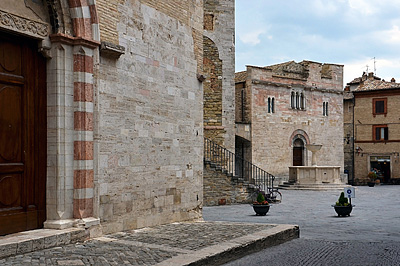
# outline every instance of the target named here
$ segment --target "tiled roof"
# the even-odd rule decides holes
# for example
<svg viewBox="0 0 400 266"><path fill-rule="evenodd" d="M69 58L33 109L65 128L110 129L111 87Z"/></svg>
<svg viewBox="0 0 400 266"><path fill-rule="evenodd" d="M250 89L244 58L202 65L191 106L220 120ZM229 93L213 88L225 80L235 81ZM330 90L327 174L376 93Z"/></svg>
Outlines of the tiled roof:
<svg viewBox="0 0 400 266"><path fill-rule="evenodd" d="M343 97L345 100L352 99L354 98L353 93L348 91L344 91L343 93Z"/></svg>
<svg viewBox="0 0 400 266"><path fill-rule="evenodd" d="M367 79L357 87L358 88L354 90L355 92L368 91L381 90L396 89L400 89L400 83L391 82L387 82L382 80L373 80Z"/></svg>
<svg viewBox="0 0 400 266"><path fill-rule="evenodd" d="M241 71L243 72L239 72L235 73L235 83L244 82L246 81L247 77L247 71Z"/></svg>
<svg viewBox="0 0 400 266"><path fill-rule="evenodd" d="M362 81L362 77L359 77L354 79L350 82L346 84L350 84L348 85L352 84L358 84Z"/></svg>

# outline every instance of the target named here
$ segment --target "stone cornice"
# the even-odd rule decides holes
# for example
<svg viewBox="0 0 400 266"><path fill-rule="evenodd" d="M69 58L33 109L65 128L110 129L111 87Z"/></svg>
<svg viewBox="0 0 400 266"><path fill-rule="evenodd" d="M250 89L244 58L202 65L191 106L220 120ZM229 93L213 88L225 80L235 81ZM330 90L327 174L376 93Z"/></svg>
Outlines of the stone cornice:
<svg viewBox="0 0 400 266"><path fill-rule="evenodd" d="M64 34L58 33L59 34L54 34L50 35L50 40L53 42L57 42L66 44L74 46L77 45L81 45L89 48L94 49L100 46L100 42L80 37L75 37Z"/></svg>
<svg viewBox="0 0 400 266"><path fill-rule="evenodd" d="M6 29L26 35L41 39L45 39L50 33L50 25L44 22L36 21L26 18L0 10L0 28Z"/></svg>
<svg viewBox="0 0 400 266"><path fill-rule="evenodd" d="M331 89L314 87L301 84L287 84L275 82L265 81L256 79L252 79L251 82L252 84L270 86L280 87L293 88L297 87L299 88L303 88L304 90L317 91L329 93L342 94L343 94L343 91Z"/></svg>

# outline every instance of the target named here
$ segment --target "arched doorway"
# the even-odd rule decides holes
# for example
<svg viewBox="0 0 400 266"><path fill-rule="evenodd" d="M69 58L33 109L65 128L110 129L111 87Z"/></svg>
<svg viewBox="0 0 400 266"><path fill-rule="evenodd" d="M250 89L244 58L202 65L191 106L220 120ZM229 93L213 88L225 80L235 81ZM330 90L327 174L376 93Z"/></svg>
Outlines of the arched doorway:
<svg viewBox="0 0 400 266"><path fill-rule="evenodd" d="M304 155L304 145L305 147L303 140L299 138L298 138L294 140L293 145L293 166L303 166L304 164L304 158L303 153Z"/></svg>
<svg viewBox="0 0 400 266"><path fill-rule="evenodd" d="M19 37L1 32L0 37L0 235L39 228L43 227L43 223L46 218L46 149L46 61L38 52L37 42L26 38Z"/></svg>

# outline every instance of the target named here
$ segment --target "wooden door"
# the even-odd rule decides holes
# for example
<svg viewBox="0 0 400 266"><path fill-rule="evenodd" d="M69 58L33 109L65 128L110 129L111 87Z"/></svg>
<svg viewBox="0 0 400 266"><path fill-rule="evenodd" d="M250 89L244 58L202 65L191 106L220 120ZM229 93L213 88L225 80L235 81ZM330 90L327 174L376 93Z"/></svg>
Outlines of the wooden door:
<svg viewBox="0 0 400 266"><path fill-rule="evenodd" d="M45 217L46 148L46 72L45 59L38 54L37 46L35 42L0 32L0 235L8 234L42 227Z"/></svg>
<svg viewBox="0 0 400 266"><path fill-rule="evenodd" d="M303 166L303 148L301 147L293 147L293 166Z"/></svg>

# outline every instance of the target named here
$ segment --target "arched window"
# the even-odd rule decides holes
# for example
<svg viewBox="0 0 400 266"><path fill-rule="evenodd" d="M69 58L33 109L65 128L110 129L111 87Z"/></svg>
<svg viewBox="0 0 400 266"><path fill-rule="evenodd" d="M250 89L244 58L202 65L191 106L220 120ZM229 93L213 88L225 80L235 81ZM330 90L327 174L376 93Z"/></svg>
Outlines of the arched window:
<svg viewBox="0 0 400 266"><path fill-rule="evenodd" d="M328 102L323 102L323 116L328 116Z"/></svg>
<svg viewBox="0 0 400 266"><path fill-rule="evenodd" d="M291 108L294 109L295 107L295 93L293 90L291 93Z"/></svg>
<svg viewBox="0 0 400 266"><path fill-rule="evenodd" d="M268 97L268 113L271 113L271 99L272 98Z"/></svg>
<svg viewBox="0 0 400 266"><path fill-rule="evenodd" d="M300 93L296 92L296 109L299 109L299 94Z"/></svg>
<svg viewBox="0 0 400 266"><path fill-rule="evenodd" d="M275 104L274 97L268 97L268 113L275 113Z"/></svg>
<svg viewBox="0 0 400 266"><path fill-rule="evenodd" d="M274 98L272 98L271 103L271 112L274 113L275 113L275 103Z"/></svg>
<svg viewBox="0 0 400 266"><path fill-rule="evenodd" d="M300 109L303 110L305 109L305 103L304 105L305 98L304 100L304 95L302 92L300 95Z"/></svg>

